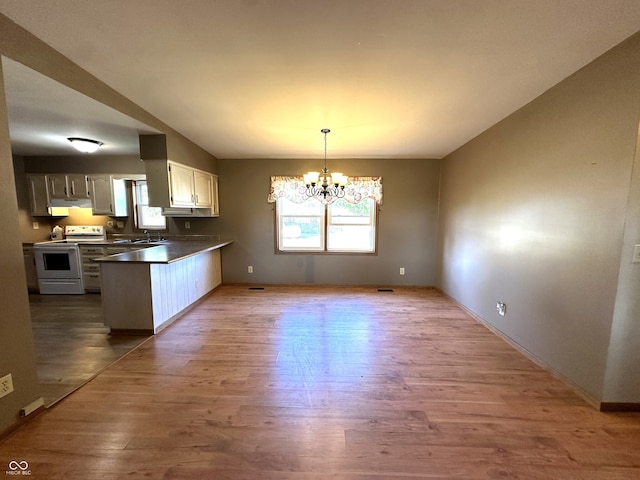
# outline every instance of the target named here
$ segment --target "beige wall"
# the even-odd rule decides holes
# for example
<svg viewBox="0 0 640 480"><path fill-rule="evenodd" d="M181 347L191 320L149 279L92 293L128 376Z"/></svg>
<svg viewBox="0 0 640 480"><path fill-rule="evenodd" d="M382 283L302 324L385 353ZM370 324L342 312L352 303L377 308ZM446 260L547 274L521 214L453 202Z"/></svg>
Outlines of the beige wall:
<svg viewBox="0 0 640 480"><path fill-rule="evenodd" d="M261 159L257 160L219 160L218 164L220 179L220 193L221 215L216 221L216 230L234 239L234 243L223 251L223 269L225 283L298 284L420 285L433 285L435 280L438 190L440 161L391 159L365 160L329 160L329 167L352 176L383 176L384 201L379 214L378 256L313 255L274 254L274 204L267 203L271 175L295 175L319 168L318 161ZM247 274L247 265L254 266L254 274ZM399 276L399 267L406 267L406 275Z"/></svg>
<svg viewBox="0 0 640 480"><path fill-rule="evenodd" d="M20 409L34 401L40 396L37 386L37 378L29 308L19 228L17 200L6 110L1 63L0 61L0 217L2 221L0 234L0 306L0 376L12 373L14 392L0 399L0 432L18 421Z"/></svg>
<svg viewBox="0 0 640 480"><path fill-rule="evenodd" d="M621 359L614 360L619 385L628 381L631 389L604 397L605 377L621 261L628 265L630 244L640 242L637 227L623 242L637 135L640 104L640 35L635 36L572 76L443 160L440 213L439 286L463 305L507 335L597 400L640 402L637 354L635 368ZM633 323L637 334L637 316L631 308L620 323ZM640 352L640 337L636 335L623 350ZM507 316L498 317L495 306L497 301L507 302ZM637 311L638 291L626 295Z"/></svg>
<svg viewBox="0 0 640 480"><path fill-rule="evenodd" d="M640 402L640 279L640 264L632 262L635 244L640 244L640 135L637 144L627 211L620 269L611 336L608 354L603 397L603 402L618 403L636 403Z"/></svg>

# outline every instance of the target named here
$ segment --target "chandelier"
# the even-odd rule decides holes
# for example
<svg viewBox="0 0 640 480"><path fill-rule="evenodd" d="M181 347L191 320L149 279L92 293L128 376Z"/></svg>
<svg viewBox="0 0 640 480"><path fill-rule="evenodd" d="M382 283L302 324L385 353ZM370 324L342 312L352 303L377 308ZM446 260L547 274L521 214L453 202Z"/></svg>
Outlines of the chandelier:
<svg viewBox="0 0 640 480"><path fill-rule="evenodd" d="M344 188L348 181L348 177L339 172L335 172L330 175L326 165L327 157L327 135L331 130L325 128L320 131L324 134L324 166L321 173L312 171L304 174L304 182L306 186L306 195L309 197L318 197L322 196L324 201L329 197L341 198L345 196Z"/></svg>

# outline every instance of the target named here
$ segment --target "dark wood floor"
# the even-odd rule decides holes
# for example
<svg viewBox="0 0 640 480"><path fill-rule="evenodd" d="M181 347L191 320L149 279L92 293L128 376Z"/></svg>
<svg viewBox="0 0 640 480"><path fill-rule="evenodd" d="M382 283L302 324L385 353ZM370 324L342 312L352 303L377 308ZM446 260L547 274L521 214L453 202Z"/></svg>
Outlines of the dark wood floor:
<svg viewBox="0 0 640 480"><path fill-rule="evenodd" d="M148 337L134 336L110 336L108 327L104 326L100 294L74 295L46 295L30 294L29 298L31 313L39 384L45 405L49 406L73 391L116 360L124 355Z"/></svg>
<svg viewBox="0 0 640 480"><path fill-rule="evenodd" d="M0 465L13 460L26 460L34 478L59 479L272 479L277 480L320 479L531 479L627 480L640 478L640 415L631 413L601 413L433 290L404 288L382 294L374 289L341 288L269 287L262 291L224 286L160 334L146 342L51 409L0 442Z"/></svg>

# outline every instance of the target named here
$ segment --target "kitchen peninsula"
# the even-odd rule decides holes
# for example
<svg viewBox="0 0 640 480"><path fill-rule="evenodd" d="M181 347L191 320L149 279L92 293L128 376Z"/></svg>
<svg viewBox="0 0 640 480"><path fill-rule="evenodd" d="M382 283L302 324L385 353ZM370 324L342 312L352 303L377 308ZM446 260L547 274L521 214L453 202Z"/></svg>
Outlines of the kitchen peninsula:
<svg viewBox="0 0 640 480"><path fill-rule="evenodd" d="M149 248L93 259L100 263L101 287L105 326L109 326L112 332L138 334L145 333L154 334L166 326L194 303L222 283L220 249L233 242L229 241L172 241L151 242Z"/></svg>

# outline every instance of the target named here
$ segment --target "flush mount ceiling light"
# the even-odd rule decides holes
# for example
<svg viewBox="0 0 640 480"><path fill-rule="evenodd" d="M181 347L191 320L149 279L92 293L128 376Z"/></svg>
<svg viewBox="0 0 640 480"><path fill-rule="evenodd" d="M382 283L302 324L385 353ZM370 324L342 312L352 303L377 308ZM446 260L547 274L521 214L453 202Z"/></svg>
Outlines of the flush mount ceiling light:
<svg viewBox="0 0 640 480"><path fill-rule="evenodd" d="M103 143L96 140L74 137L67 138L74 147L81 152L86 153L93 153L97 151L103 144Z"/></svg>
<svg viewBox="0 0 640 480"><path fill-rule="evenodd" d="M328 196L333 197L340 198L345 196L344 188L348 181L348 177L339 172L335 172L330 175L326 165L327 159L327 135L331 130L326 128L321 130L324 135L324 166L321 172L309 172L304 175L304 181L307 188L305 193L310 197L322 197L326 201Z"/></svg>

